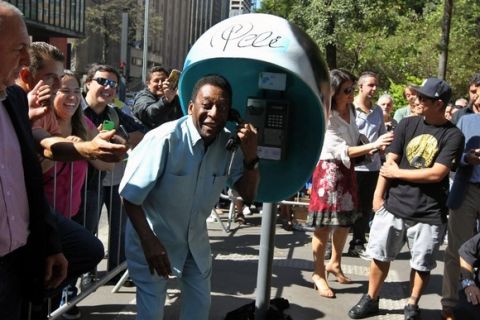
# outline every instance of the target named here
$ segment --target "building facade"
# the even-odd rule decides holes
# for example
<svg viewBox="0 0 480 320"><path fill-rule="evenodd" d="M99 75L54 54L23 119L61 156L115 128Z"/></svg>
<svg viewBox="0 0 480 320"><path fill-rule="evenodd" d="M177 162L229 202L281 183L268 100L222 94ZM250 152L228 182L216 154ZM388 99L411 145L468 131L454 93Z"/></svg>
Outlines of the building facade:
<svg viewBox="0 0 480 320"><path fill-rule="evenodd" d="M58 47L66 55L66 67L70 69L71 53L71 47L67 38L79 38L84 37L85 31L85 0L6 0L14 5L23 12L28 31L33 41L42 41L50 43Z"/></svg>
<svg viewBox="0 0 480 320"><path fill-rule="evenodd" d="M229 16L231 17L237 15L244 14L252 12L253 7L253 3L252 1L244 0L230 0Z"/></svg>
<svg viewBox="0 0 480 320"><path fill-rule="evenodd" d="M86 71L93 63L106 63L120 69L126 77L128 89L137 90L142 87L141 78L143 62L143 40L144 0L11 0L10 2L19 8L24 14L27 27L33 41L43 41L53 44L63 51L66 57L66 67L80 74ZM201 35L212 26L228 17L231 6L231 0L150 0L149 19L148 57L147 68L156 65L162 65L168 68L182 69L187 54L190 48ZM125 47L126 54L121 55L122 21L125 12L129 12L127 26L129 33ZM248 7L249 1L241 1L244 6ZM103 28L99 28L99 24L103 24Z"/></svg>
<svg viewBox="0 0 480 320"><path fill-rule="evenodd" d="M228 17L229 7L229 0L150 0L149 17L150 30L148 40L148 55L147 68L157 64L170 68L182 69L187 53L195 41L207 30L213 25ZM114 38L119 40L108 43L108 54L102 54L105 44L105 38L100 34L96 33L87 26L85 33L87 41L77 41L75 48L75 69L80 72L88 67L91 63L100 62L105 55L105 62L118 68L122 65L129 90L139 90L143 85L141 81L143 62L143 0L137 0L138 7L142 9L134 16L128 16L129 26L135 25L139 26L128 41L127 50L127 61L121 61L120 42L121 28L111 28L115 34ZM92 0L87 0L87 6L95 6ZM120 13L115 19L121 20Z"/></svg>

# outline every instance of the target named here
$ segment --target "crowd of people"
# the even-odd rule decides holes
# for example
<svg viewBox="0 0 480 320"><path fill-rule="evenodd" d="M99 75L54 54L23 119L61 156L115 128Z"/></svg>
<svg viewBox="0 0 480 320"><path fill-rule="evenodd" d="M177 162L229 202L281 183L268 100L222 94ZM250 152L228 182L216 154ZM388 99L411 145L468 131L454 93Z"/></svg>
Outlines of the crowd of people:
<svg viewBox="0 0 480 320"><path fill-rule="evenodd" d="M377 87L377 76L371 72L363 72L358 80L346 70L336 69L329 72L332 91L332 109L328 119L326 135L320 158L314 172L307 225L315 229L312 239L314 267L312 280L320 295L327 298L335 298L335 293L328 285L328 274L332 272L338 283L344 284L352 281L342 273L341 256L349 228L353 235L346 255L370 259L368 290L348 312L350 319L361 319L379 314L379 293L391 264L406 243L410 251L410 295L404 309L405 319L420 319L419 301L428 283L430 273L436 266L436 255L448 229L448 245L446 249L442 296L442 319L475 319L479 310L478 267L480 260L478 237L468 240L478 232L479 206L476 193L480 180L477 166L480 162L478 114L480 110L480 73L475 74L468 84L469 98L464 107L464 99L458 99L453 106L450 102L453 92L446 81L430 77L420 86L408 85L404 92L408 105L397 110L392 118L393 97L385 93L381 95L375 105L373 101ZM325 263L325 250L330 232L332 235L332 252L329 262ZM453 183L448 181L454 170ZM356 82L358 95L354 96Z"/></svg>
<svg viewBox="0 0 480 320"><path fill-rule="evenodd" d="M249 204L254 200L259 180L256 129L249 123L239 123L236 133L240 152L224 149L232 133L224 127L231 111L233 90L228 81L219 75L203 76L194 86L185 117L180 107L176 85L166 68L155 66L149 70L144 89L136 95L131 111L126 113L114 106L121 75L111 65L95 64L90 67L83 84L73 72L64 69L65 57L57 47L43 42L31 43L21 12L11 4L0 0L0 26L5 32L0 47L0 146L2 150L0 157L0 319L45 319L48 309L47 298L53 300L53 308L66 303L76 295L78 278L87 286L95 277L95 268L106 252L96 236L103 205L107 209L109 228L107 271L112 271L126 260L130 276L137 286L137 319L162 319L168 278L178 278L182 290L181 319L208 319L210 304L211 257L206 220L226 185ZM307 226L312 229L313 285L322 297L332 299L337 295L328 284L329 273L341 284L352 283L342 270L342 254L350 229L353 235L346 254L371 259L368 290L347 314L356 320L379 313L379 293L392 262L407 242L411 253L410 296L404 309L405 319L420 319L419 301L436 263L436 254L448 228L442 296L442 319L474 319L480 308L480 295L477 268L480 263L480 249L477 222L480 218L480 204L476 194L480 185L480 72L474 75L468 85L469 99L459 99L451 104L452 90L445 80L430 77L421 86L407 85L403 94L409 104L393 112L394 98L385 92L375 101L378 83L377 75L369 70L357 78L345 69L330 70L332 101L322 150L313 174ZM79 309L74 306L63 316L68 319L80 318ZM332 248L327 263L326 251L330 240ZM292 217L284 207L284 219Z"/></svg>
<svg viewBox="0 0 480 320"><path fill-rule="evenodd" d="M237 134L240 152L226 152L225 145L231 134L225 127L231 109L232 89L224 78L213 75L200 79L194 89L186 117L181 111L175 83L168 78L169 70L156 66L149 71L145 87L136 97L131 116L113 106L121 75L110 65L94 64L86 73L83 96L79 79L70 70L64 70L65 57L59 49L45 42L30 42L22 13L9 3L0 0L0 26L4 33L4 40L0 45L0 117L2 136L0 188L2 207L0 218L0 319L46 319L50 307L55 308L73 298L77 293L76 283L80 276L91 279L97 265L104 256L104 246L96 236L102 207L106 206L109 220L108 260L107 271L111 271L128 258L129 271L137 287L138 319L158 318L162 315L168 277L178 277L183 289L182 319L207 318L210 304L211 259L206 220L225 185L235 189L247 202L254 199L259 178L256 136L256 130L248 123L238 125ZM67 319L80 318L79 308L73 307L62 316ZM186 219L177 219L180 212Z"/></svg>

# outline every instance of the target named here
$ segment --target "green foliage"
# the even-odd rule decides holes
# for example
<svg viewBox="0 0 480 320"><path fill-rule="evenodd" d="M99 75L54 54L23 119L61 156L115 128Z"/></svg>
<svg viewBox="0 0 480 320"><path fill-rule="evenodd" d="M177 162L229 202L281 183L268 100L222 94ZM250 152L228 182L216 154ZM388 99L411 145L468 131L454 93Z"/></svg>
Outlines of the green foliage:
<svg viewBox="0 0 480 320"><path fill-rule="evenodd" d="M286 0L282 1L270 0L263 0L261 3L260 8L257 9L256 12L261 13L267 13L272 14L286 18L287 18L292 4L298 1Z"/></svg>
<svg viewBox="0 0 480 320"><path fill-rule="evenodd" d="M423 79L432 76L437 76L438 71L439 47L444 6L444 0L268 0L264 0L260 9L264 12L283 16L305 30L323 50L327 44L335 44L337 51L337 66L350 70L357 74L368 69L379 73L380 85L379 92L387 91L394 95L396 106L405 104L401 93L405 84L413 82L408 78ZM466 95L466 84L473 73L480 71L480 0L454 0L447 70L447 80L452 86L455 98Z"/></svg>
<svg viewBox="0 0 480 320"><path fill-rule="evenodd" d="M396 111L397 109L407 105L409 103L408 102L405 98L403 93L407 83L409 85L420 85L424 81L423 80L414 76L407 76L406 79L406 84L403 83L396 83L391 79L387 79L389 80L388 93L393 97L394 101L394 106L392 112Z"/></svg>
<svg viewBox="0 0 480 320"><path fill-rule="evenodd" d="M127 12L129 16L129 24L128 37L129 41L135 40L135 35L139 30L143 35L143 24L144 4L143 0L140 5L137 0L92 0L93 5L86 7L85 16L86 29L92 33L101 35L103 39L103 56L99 62L104 62L109 50L110 46L114 44L118 44L120 40L122 23L122 13ZM152 14L149 18L149 32L152 37L159 33L161 29L161 18ZM86 38L82 40L84 42L89 38Z"/></svg>

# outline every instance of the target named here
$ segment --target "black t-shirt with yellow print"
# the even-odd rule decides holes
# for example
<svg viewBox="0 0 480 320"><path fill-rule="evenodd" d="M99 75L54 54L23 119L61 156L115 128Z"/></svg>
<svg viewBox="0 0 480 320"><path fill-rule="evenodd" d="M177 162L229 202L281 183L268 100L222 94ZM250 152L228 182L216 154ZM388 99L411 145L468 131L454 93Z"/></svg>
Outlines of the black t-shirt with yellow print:
<svg viewBox="0 0 480 320"><path fill-rule="evenodd" d="M460 130L450 122L437 126L431 125L425 122L422 116L413 116L402 119L396 128L394 134L394 140L386 152L391 152L400 156L399 168L404 169L419 169L432 167L436 162L449 167L458 162L464 146L464 137ZM397 179L393 179L387 192L384 205L387 210L397 216L409 220L437 225L445 222L448 211L446 204L449 188L448 174L442 181L435 183L414 183Z"/></svg>

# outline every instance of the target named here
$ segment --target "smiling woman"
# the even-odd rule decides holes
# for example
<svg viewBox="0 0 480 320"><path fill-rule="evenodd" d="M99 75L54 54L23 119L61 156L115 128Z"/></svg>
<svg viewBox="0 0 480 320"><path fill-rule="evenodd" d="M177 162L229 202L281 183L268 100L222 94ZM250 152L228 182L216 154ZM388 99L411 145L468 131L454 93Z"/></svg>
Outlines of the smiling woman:
<svg viewBox="0 0 480 320"><path fill-rule="evenodd" d="M44 182L45 190L49 203L59 212L69 218L74 216L78 213L81 201L81 189L84 184L88 162L85 160L81 160L70 163L59 162L55 163L45 159L42 163L42 167L44 174ZM92 122L84 116L82 111L79 107L81 98L80 93L80 83L76 77L72 72L67 70L60 81L60 87L54 99L54 113L59 125L61 135L68 138L73 141L88 140L92 139L98 132ZM105 170L111 169L112 165L98 160L91 160L93 166Z"/></svg>

